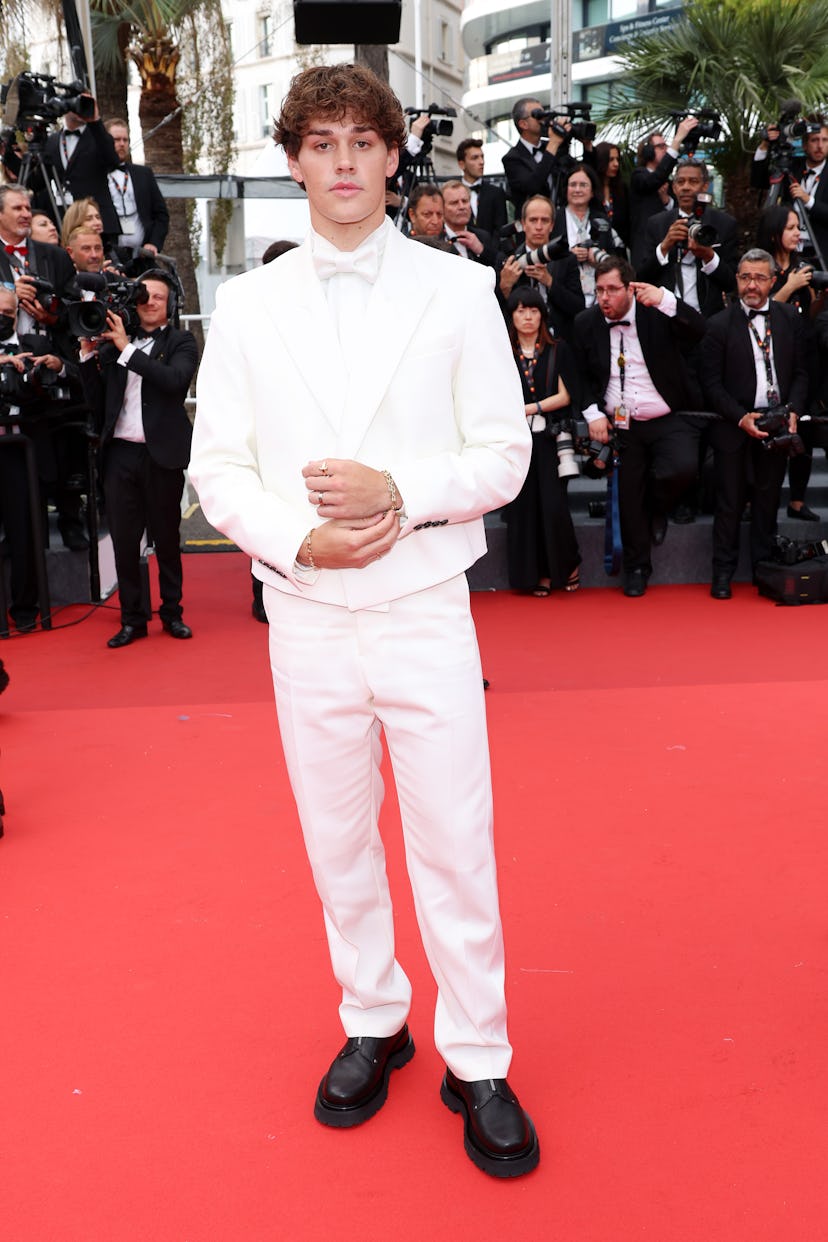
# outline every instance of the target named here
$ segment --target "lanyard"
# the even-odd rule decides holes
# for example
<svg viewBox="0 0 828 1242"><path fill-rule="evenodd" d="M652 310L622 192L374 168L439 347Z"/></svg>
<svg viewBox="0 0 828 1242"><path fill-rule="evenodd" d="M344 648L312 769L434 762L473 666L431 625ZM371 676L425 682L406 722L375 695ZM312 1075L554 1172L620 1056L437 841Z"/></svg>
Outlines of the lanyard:
<svg viewBox="0 0 828 1242"><path fill-rule="evenodd" d="M760 337L751 319L748 319L748 327L753 336L760 351L765 368L767 392L767 399L769 404L775 404L777 400L776 388L774 382L771 358L771 333L770 316L769 311L765 316L765 327L764 338Z"/></svg>
<svg viewBox="0 0 828 1242"><path fill-rule="evenodd" d="M125 171L123 175L123 185L119 184L116 171L111 171L109 177L112 185L117 192L121 201L122 211L118 214L122 217L129 215L126 209L126 193L129 186L129 173Z"/></svg>
<svg viewBox="0 0 828 1242"><path fill-rule="evenodd" d="M617 357L617 362L619 374L621 402L623 403L625 383L626 365L626 359L624 353L624 342L623 333L619 333L619 351Z"/></svg>

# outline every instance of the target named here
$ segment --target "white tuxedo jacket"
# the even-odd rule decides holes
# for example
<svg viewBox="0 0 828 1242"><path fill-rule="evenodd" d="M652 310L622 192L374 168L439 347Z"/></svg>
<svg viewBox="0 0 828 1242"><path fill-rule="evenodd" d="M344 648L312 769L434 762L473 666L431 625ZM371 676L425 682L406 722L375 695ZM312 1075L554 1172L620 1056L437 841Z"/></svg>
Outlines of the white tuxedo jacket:
<svg viewBox="0 0 828 1242"><path fill-rule="evenodd" d="M493 272L411 241L390 229L378 277L370 292L359 356L344 367L336 329L313 264L309 243L220 286L198 379L196 420L189 472L208 520L253 558L254 574L277 589L354 609L380 604L442 582L462 572L486 551L482 515L514 498L528 470L531 442L517 369L493 289ZM309 501L301 471L306 462L345 457L392 473L408 516L390 554L364 568L296 574L294 560L309 529L323 521Z"/></svg>

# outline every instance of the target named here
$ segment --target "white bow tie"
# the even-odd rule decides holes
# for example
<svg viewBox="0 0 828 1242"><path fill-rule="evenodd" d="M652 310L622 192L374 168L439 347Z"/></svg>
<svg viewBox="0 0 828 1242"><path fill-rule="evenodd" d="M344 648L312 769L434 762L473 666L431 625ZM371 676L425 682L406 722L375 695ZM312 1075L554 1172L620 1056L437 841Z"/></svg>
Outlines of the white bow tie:
<svg viewBox="0 0 828 1242"><path fill-rule="evenodd" d="M313 252L313 261L319 280L325 280L337 274L357 274L371 284L375 283L378 273L380 256L377 245L368 243L353 251L340 251L326 244Z"/></svg>

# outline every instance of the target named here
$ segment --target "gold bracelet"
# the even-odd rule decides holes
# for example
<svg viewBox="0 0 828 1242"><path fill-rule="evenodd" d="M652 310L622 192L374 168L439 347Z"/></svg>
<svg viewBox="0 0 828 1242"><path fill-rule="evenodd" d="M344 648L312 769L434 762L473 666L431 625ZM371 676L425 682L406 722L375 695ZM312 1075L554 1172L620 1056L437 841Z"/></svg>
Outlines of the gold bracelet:
<svg viewBox="0 0 828 1242"><path fill-rule="evenodd" d="M391 508L397 512L397 489L393 477L386 468L381 471L385 479L388 487Z"/></svg>
<svg viewBox="0 0 828 1242"><path fill-rule="evenodd" d="M306 554L309 562L309 566L313 571L318 570L314 559L312 549L312 539L313 529L311 529L306 536L305 544Z"/></svg>

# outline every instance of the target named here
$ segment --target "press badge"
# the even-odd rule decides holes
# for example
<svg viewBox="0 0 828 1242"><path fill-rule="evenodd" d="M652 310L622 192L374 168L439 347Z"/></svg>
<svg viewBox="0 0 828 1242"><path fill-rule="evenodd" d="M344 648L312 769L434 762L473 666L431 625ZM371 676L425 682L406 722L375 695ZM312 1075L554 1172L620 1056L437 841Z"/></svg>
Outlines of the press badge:
<svg viewBox="0 0 828 1242"><path fill-rule="evenodd" d="M614 425L616 429L624 430L629 429L630 419L628 408L623 403L615 407L613 419L614 419Z"/></svg>

